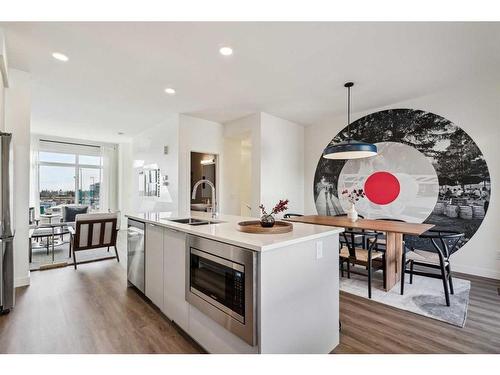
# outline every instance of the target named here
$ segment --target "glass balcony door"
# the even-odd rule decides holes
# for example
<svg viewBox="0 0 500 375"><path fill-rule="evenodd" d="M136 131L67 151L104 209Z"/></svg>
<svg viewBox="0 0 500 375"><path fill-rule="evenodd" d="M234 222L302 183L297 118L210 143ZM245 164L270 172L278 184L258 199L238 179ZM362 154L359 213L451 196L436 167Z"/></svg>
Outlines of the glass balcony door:
<svg viewBox="0 0 500 375"><path fill-rule="evenodd" d="M90 211L95 211L99 210L100 206L100 197L101 175L101 169L93 167L79 167L79 175L78 182L79 186L78 191L78 204L89 206Z"/></svg>
<svg viewBox="0 0 500 375"><path fill-rule="evenodd" d="M101 186L103 171L101 152L100 147L71 144L63 142L40 141L40 148L38 152L38 184L40 204L40 211L36 221L38 225L30 229L30 270L41 269L46 267L63 266L71 263L72 259L69 249L69 234L67 226L61 225L62 213L62 205L73 204L89 206L89 212L95 212L101 210Z"/></svg>

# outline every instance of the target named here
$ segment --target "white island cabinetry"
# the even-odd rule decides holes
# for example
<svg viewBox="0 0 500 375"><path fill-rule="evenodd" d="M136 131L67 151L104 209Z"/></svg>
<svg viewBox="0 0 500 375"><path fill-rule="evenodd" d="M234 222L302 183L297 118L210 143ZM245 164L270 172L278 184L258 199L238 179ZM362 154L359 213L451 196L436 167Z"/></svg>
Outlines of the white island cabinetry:
<svg viewBox="0 0 500 375"><path fill-rule="evenodd" d="M145 294L164 314L210 353L329 353L339 343L339 324L338 235L343 229L323 226L294 223L292 232L281 234L253 234L238 232L237 223L248 218L221 215L218 222L201 225L189 225L174 221L171 213L147 213L126 216L145 223ZM187 303L186 288L189 284L188 275L189 255L194 263L194 268L199 267L199 256L225 266L244 268L245 275L253 275L245 285L244 293L249 299L245 301L244 321L238 320L217 303L218 295L214 294L216 302L199 302L195 299ZM244 323L255 333L250 343L247 332L233 328ZM195 218L206 219L205 213L197 213ZM220 284L216 276L209 286ZM252 254L252 267L248 262L248 253ZM209 262L202 265L209 271L211 266ZM219 275L221 269L213 268ZM194 283L201 281L199 277Z"/></svg>
<svg viewBox="0 0 500 375"><path fill-rule="evenodd" d="M145 259L145 295L159 308L163 311L164 297L164 271L163 267L164 251L163 244L164 228L158 225L148 223L146 224Z"/></svg>
<svg viewBox="0 0 500 375"><path fill-rule="evenodd" d="M189 306L185 299L186 265L186 234L182 232L164 228L163 244L164 252L163 265L164 275L163 279L164 283L163 311L166 316L187 332L188 330L188 312Z"/></svg>

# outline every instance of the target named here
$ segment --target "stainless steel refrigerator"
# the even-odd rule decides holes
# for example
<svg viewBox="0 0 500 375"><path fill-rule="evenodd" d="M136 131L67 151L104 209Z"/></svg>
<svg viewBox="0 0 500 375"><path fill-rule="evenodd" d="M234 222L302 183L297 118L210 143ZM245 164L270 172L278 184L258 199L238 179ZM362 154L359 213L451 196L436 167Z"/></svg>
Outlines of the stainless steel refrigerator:
<svg viewBox="0 0 500 375"><path fill-rule="evenodd" d="M0 247L1 251L0 266L0 314L8 313L14 304L14 271L13 256L14 246L13 242L15 233L13 224L12 209L13 205L12 188L13 155L12 140L12 134L0 132Z"/></svg>

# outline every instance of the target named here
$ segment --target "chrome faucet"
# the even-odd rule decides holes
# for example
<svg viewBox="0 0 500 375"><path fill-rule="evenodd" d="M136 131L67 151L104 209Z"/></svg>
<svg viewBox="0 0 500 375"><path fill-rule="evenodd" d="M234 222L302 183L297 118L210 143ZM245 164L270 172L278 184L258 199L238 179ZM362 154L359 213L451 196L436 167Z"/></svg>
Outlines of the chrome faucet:
<svg viewBox="0 0 500 375"><path fill-rule="evenodd" d="M216 194L216 190L215 186L211 181L206 179L202 179L195 183L192 193L192 199L196 199L196 194L198 186L204 183L206 183L211 187L212 207L212 218L217 218L218 216L218 210Z"/></svg>

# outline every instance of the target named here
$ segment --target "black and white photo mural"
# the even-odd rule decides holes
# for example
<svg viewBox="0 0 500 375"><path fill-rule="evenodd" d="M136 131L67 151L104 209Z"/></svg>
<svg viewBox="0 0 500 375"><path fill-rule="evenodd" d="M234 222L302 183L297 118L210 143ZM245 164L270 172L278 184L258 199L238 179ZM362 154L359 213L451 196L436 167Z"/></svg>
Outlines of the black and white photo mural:
<svg viewBox="0 0 500 375"><path fill-rule="evenodd" d="M343 214L348 207L348 202L340 193L343 189L364 188L366 196L356 204L356 209L363 217L373 219L394 219L417 223L433 223L438 229L464 232L466 241L472 237L479 227L488 208L491 188L488 167L480 150L467 133L447 119L429 112L409 109L393 109L373 113L357 120L350 125L352 138L358 140L376 144L378 148L378 155L369 158L349 160L333 160L320 157L314 179L314 199L318 214L331 216ZM348 139L347 126L331 140L335 144Z"/></svg>

